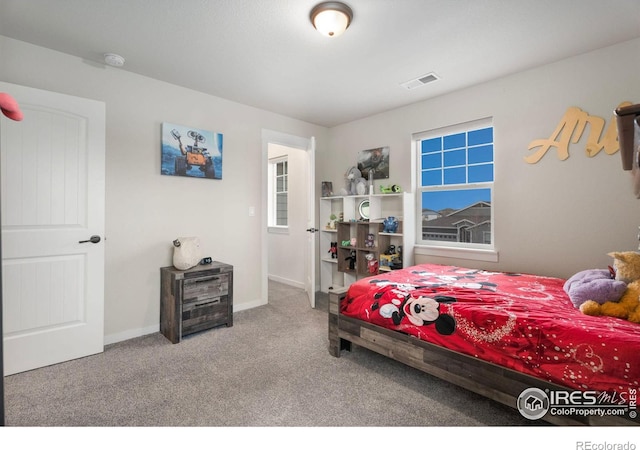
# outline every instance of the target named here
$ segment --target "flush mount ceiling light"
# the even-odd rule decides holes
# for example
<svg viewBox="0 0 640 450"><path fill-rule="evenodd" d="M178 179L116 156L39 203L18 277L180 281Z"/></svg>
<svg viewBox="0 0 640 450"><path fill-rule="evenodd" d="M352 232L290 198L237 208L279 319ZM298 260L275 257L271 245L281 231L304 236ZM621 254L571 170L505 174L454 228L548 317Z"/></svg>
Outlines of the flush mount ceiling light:
<svg viewBox="0 0 640 450"><path fill-rule="evenodd" d="M330 37L336 37L342 34L349 26L353 18L353 12L350 7L340 2L324 2L317 5L311 10L310 17L312 23L319 32Z"/></svg>
<svg viewBox="0 0 640 450"><path fill-rule="evenodd" d="M104 59L105 63L111 66L117 67L121 67L123 66L125 61L123 57L119 55L112 53L108 53L104 54Z"/></svg>

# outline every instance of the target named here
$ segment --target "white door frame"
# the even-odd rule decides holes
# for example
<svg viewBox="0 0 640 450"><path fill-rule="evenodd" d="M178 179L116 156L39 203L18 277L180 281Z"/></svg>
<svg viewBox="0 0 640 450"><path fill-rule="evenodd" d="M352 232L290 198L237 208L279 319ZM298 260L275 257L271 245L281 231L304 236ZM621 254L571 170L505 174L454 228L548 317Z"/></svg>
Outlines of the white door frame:
<svg viewBox="0 0 640 450"><path fill-rule="evenodd" d="M268 181L267 169L268 165L268 150L269 144L276 144L305 151L309 153L313 156L316 152L308 150L316 148L311 144L314 137L307 138L270 130L262 129L262 159L261 163L262 181L262 196L261 201L262 205L261 224L262 250L262 265L261 296L268 304L268 201L266 188ZM309 198L311 199L314 194L314 186L309 183ZM314 292L311 292L311 307L315 307L315 299ZM315 197L312 202L308 205L309 209L315 208ZM311 183L314 178L315 174L310 172L309 177ZM314 291L315 291L315 273L311 273L314 283ZM311 168L315 167L314 161L310 161ZM310 226L315 227L315 223ZM311 217L315 217L314 213Z"/></svg>

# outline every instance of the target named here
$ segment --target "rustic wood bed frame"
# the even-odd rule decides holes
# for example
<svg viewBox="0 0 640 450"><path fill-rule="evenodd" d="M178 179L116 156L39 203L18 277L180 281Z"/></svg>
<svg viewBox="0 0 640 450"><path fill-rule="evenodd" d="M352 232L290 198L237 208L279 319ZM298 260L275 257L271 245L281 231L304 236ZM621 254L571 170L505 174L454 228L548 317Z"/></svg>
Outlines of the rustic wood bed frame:
<svg viewBox="0 0 640 450"><path fill-rule="evenodd" d="M513 408L517 410L517 399L524 389L533 387L552 390L567 390L564 387L457 352L434 345L411 336L340 314L339 309L340 302L346 295L346 289L329 293L328 319L329 353L339 358L342 350L351 351L352 344L363 347L424 372L442 379ZM599 426L622 425L640 425L640 418L631 419L617 416L560 416L548 414L542 420L557 425L590 425Z"/></svg>

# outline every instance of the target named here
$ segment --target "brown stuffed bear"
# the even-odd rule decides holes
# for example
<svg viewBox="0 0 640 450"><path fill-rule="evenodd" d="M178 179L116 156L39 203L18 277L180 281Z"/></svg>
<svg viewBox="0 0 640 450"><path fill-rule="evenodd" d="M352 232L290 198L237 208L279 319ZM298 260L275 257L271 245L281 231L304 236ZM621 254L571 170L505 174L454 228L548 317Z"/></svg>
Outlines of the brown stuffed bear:
<svg viewBox="0 0 640 450"><path fill-rule="evenodd" d="M640 253L632 252L614 252L607 254L614 258L614 267L616 280L624 281L628 286L619 301L615 302L606 302L601 305L594 301L588 300L580 306L580 310L585 314L595 316L608 316L620 318L636 323L640 323Z"/></svg>

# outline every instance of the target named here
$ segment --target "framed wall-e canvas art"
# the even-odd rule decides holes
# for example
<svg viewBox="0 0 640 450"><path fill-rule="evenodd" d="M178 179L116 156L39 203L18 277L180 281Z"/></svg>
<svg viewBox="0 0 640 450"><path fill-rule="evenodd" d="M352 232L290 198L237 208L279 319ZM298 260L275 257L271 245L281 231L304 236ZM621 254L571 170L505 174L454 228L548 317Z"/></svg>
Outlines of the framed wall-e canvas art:
<svg viewBox="0 0 640 450"><path fill-rule="evenodd" d="M164 122L162 126L162 138L161 147L162 153L161 174L168 175L215 179L222 179L223 134Z"/></svg>
<svg viewBox="0 0 640 450"><path fill-rule="evenodd" d="M361 151L358 153L357 166L358 170L360 170L362 177L368 180L370 171L373 173L373 179L385 179L389 178L389 158L390 148L387 146Z"/></svg>

